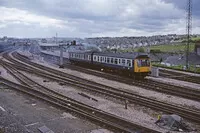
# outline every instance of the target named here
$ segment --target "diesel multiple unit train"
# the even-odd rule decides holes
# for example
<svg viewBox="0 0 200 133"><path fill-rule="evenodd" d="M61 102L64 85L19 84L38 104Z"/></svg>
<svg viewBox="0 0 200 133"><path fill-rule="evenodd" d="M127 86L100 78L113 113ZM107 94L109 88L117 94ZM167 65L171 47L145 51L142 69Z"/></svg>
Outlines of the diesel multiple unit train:
<svg viewBox="0 0 200 133"><path fill-rule="evenodd" d="M92 52L69 52L69 58L70 62L74 64L83 65L89 67L95 67L100 68L104 70L110 70L117 73L123 73L123 74L135 77L141 77L143 78L148 75L151 71L151 65L149 56L147 54L137 53L112 53Z"/></svg>

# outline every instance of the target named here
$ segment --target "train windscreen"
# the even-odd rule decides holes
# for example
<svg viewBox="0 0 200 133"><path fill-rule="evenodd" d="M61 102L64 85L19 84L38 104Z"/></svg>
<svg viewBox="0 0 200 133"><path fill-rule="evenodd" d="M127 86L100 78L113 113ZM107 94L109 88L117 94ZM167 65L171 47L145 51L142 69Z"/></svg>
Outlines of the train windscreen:
<svg viewBox="0 0 200 133"><path fill-rule="evenodd" d="M138 59L137 62L138 67L143 67L150 66L150 60L148 59Z"/></svg>

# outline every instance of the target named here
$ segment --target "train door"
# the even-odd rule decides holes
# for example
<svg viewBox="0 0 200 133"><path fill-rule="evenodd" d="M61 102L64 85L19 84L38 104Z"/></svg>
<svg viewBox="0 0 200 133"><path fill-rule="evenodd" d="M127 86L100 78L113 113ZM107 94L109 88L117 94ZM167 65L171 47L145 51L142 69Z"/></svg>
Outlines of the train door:
<svg viewBox="0 0 200 133"><path fill-rule="evenodd" d="M133 68L134 72L136 72L138 71L138 63L137 65L138 60L136 59L133 60L133 64L134 68L133 66L134 70Z"/></svg>

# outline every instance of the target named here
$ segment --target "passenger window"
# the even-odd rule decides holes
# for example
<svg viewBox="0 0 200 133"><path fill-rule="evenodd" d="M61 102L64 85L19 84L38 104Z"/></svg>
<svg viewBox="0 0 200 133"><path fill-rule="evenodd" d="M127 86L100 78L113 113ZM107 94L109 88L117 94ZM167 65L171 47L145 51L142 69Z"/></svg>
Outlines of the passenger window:
<svg viewBox="0 0 200 133"><path fill-rule="evenodd" d="M115 62L115 64L118 64L118 59L116 57Z"/></svg>
<svg viewBox="0 0 200 133"><path fill-rule="evenodd" d="M113 65L113 58L111 58L111 62Z"/></svg>
<svg viewBox="0 0 200 133"><path fill-rule="evenodd" d="M129 66L130 68L131 64L131 60L127 60L127 66Z"/></svg>
<svg viewBox="0 0 200 133"><path fill-rule="evenodd" d="M110 59L111 58L107 57L107 63L110 63Z"/></svg>
<svg viewBox="0 0 200 133"><path fill-rule="evenodd" d="M122 65L125 65L125 59L122 59Z"/></svg>

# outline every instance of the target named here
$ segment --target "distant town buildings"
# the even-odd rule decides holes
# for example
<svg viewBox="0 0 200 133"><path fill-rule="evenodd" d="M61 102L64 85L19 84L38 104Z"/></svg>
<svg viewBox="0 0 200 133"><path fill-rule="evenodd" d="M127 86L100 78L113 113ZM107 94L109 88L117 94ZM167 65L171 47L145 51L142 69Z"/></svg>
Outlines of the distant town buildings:
<svg viewBox="0 0 200 133"><path fill-rule="evenodd" d="M139 47L140 47L159 45L178 44L183 42L186 38L186 35L169 34L167 35L157 35L153 36L129 37L98 37L81 39L79 38L56 37L48 38L24 38L18 39L20 38L12 38L5 36L1 38L0 37L0 42L6 42L8 43L21 45L38 44L42 46L48 46L46 45L55 46L53 45L57 46L61 44L70 44L74 39L79 44L88 44L89 47L94 46L97 48L99 48L103 51L106 50L119 49L123 50L124 49L133 49ZM200 37L200 35L193 35L193 37ZM196 52L199 53L198 50L200 49L196 48ZM199 46L198 44L197 48Z"/></svg>
<svg viewBox="0 0 200 133"><path fill-rule="evenodd" d="M176 43L180 43L187 37L184 35L169 34L167 35L161 35L145 37L146 36L138 37L102 37L90 38L86 38L85 41L90 44L95 44L102 49L123 49L132 48L148 46L159 45L172 44Z"/></svg>

